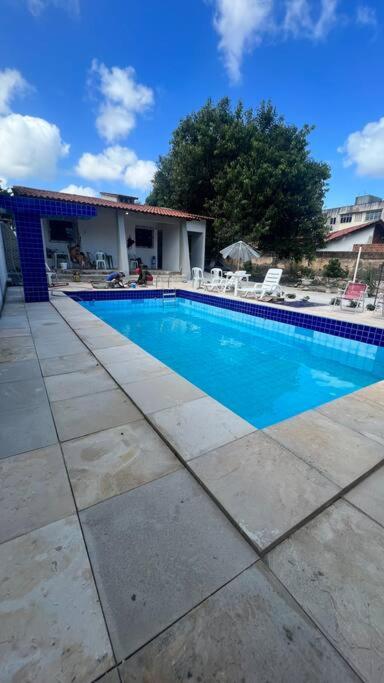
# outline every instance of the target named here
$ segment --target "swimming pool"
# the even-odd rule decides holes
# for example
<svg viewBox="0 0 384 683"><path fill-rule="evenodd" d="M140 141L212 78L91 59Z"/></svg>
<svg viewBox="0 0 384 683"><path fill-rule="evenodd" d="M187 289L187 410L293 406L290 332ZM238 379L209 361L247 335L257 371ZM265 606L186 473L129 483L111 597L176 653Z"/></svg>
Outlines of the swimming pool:
<svg viewBox="0 0 384 683"><path fill-rule="evenodd" d="M262 318L178 297L165 302L161 299L152 299L81 301L82 305L192 383L258 428L262 428L350 393L384 378L384 348L314 330Z"/></svg>

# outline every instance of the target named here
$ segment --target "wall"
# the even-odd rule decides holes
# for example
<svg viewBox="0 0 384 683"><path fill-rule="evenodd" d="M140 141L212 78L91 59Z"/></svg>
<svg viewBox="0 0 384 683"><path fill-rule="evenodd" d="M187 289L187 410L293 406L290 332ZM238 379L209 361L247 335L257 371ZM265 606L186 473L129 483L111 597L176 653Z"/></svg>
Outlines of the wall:
<svg viewBox="0 0 384 683"><path fill-rule="evenodd" d="M206 227L206 221L187 221L186 224L187 231L192 235L190 259L190 263L191 267L200 267L204 271L205 249Z"/></svg>
<svg viewBox="0 0 384 683"><path fill-rule="evenodd" d="M368 222L372 219L366 217L366 213L369 211L381 211L383 218L384 201L372 202L374 203L364 204L352 205L328 209L323 212L327 218L327 223L328 227L331 232L345 228L354 226ZM349 214L353 214L352 222L348 223L341 223L340 220L341 214ZM336 218L336 223L330 226L329 219L331 218Z"/></svg>
<svg viewBox="0 0 384 683"><path fill-rule="evenodd" d="M112 255L114 268L118 266L117 217L115 209L109 209L100 207L97 211L97 215L92 218L84 220L80 219L74 219L73 222L77 225L81 243L81 249L85 254L89 251L93 259L96 252L99 251ZM56 250L58 252L67 253L67 242L56 242L50 240L49 225L49 219L44 219L41 220L42 226L43 241L46 249L48 248Z"/></svg>
<svg viewBox="0 0 384 683"><path fill-rule="evenodd" d="M144 215L136 215L132 213L125 215L126 237L135 240L135 228L140 227L150 229L154 232L152 248L138 247L134 244L129 251L129 258L135 258L140 257L145 265L151 268L152 257L155 257L157 266L157 234L158 230L162 230L163 236L163 261L162 270L178 271L180 258L179 225L179 220L169 222L149 216L148 218Z"/></svg>
<svg viewBox="0 0 384 683"><path fill-rule="evenodd" d="M305 260L297 266L300 270L300 265L305 266L310 266L316 274L321 275L324 267L332 257L339 259L342 267L347 269L351 275L356 264L357 252L346 252L342 251L328 252L318 251L313 261L309 262ZM375 248L378 245L372 245L372 250L368 251L362 251L360 263L360 267L365 268L372 267L376 269L384 262L384 252ZM272 255L263 254L257 261L255 265L266 268L273 267L279 267L283 269L284 274L288 274L292 263L288 260L283 259L277 262L274 259Z"/></svg>
<svg viewBox="0 0 384 683"><path fill-rule="evenodd" d="M162 225L163 235L163 270L166 270L175 272L179 272L180 268L180 227L178 222L175 224Z"/></svg>
<svg viewBox="0 0 384 683"><path fill-rule="evenodd" d="M4 302L6 290L7 276L7 269L6 265L5 256L4 246L2 234L2 224L0 221L0 314L2 309Z"/></svg>
<svg viewBox="0 0 384 683"><path fill-rule="evenodd" d="M343 252L353 251L354 244L358 243L361 244L368 244L372 243L373 235L374 231L374 227L370 227L359 231L348 234L344 237L327 242L327 245L325 249L320 251L334 252L335 251L345 251Z"/></svg>
<svg viewBox="0 0 384 683"><path fill-rule="evenodd" d="M89 220L79 220L78 223L81 240L81 249L84 253L89 252L94 256L97 250L112 255L113 261L113 267L118 267L118 244L117 221L117 214L116 209L98 208L96 217Z"/></svg>

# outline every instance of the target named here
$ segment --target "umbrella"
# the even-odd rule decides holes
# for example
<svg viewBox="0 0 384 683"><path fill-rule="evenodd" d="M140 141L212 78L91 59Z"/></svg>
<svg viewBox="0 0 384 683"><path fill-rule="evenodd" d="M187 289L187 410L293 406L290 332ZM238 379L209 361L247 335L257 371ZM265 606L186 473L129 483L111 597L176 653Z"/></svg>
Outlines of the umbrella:
<svg viewBox="0 0 384 683"><path fill-rule="evenodd" d="M237 260L238 266L239 268L240 262L250 261L253 258L259 258L261 254L252 247L243 241L239 241L219 251L224 258L229 258L233 260Z"/></svg>

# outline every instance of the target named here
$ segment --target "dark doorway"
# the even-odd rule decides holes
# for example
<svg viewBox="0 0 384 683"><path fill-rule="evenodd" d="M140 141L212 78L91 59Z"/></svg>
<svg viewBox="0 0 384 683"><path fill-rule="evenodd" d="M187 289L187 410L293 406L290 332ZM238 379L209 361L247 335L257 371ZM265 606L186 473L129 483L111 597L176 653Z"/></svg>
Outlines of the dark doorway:
<svg viewBox="0 0 384 683"><path fill-rule="evenodd" d="M163 266L163 231L158 229L157 234L157 267L160 271L161 270Z"/></svg>

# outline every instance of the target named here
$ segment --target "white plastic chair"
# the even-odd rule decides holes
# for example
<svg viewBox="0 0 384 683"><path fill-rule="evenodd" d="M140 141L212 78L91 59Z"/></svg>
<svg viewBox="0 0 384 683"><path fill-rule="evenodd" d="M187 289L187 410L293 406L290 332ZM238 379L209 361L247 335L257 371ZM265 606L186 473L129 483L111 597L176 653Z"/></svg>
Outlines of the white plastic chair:
<svg viewBox="0 0 384 683"><path fill-rule="evenodd" d="M204 278L203 277L203 273L201 268L197 267L193 267L192 270L192 278L193 284L195 288L199 288Z"/></svg>
<svg viewBox="0 0 384 683"><path fill-rule="evenodd" d="M223 272L221 268L212 268L211 271L211 278L201 284L205 284L205 288L210 291L215 291L213 290L219 291L222 284L223 278Z"/></svg>
<svg viewBox="0 0 384 683"><path fill-rule="evenodd" d="M107 269L106 264L106 256L104 252L96 252L95 257L96 270L97 269L101 269L105 270Z"/></svg>
<svg viewBox="0 0 384 683"><path fill-rule="evenodd" d="M238 292L246 297L249 295L258 295L261 297L268 293L269 294L274 295L278 294L281 290L280 285L279 285L283 270L281 269L273 268L268 270L262 283L254 283L254 285L249 287L242 287L238 289Z"/></svg>

